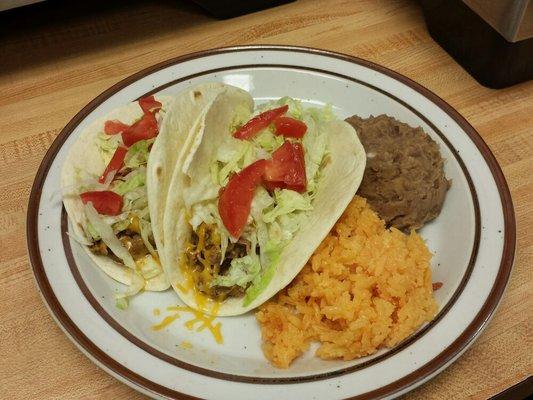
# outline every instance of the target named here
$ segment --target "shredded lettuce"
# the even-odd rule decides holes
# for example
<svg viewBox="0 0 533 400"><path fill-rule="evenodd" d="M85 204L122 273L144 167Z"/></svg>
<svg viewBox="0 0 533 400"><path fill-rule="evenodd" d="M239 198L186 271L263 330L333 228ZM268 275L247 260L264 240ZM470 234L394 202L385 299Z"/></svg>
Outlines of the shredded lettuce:
<svg viewBox="0 0 533 400"><path fill-rule="evenodd" d="M117 134L118 135L108 135L102 132L97 135L97 145L104 163L106 165L108 164L115 152L115 151L121 142L121 135Z"/></svg>
<svg viewBox="0 0 533 400"><path fill-rule="evenodd" d="M118 308L123 310L128 307L128 303L129 303L128 299L133 296L140 292L145 286L145 280L137 271L131 274L132 279L130 284L128 288L125 292L117 293L115 295L115 304Z"/></svg>
<svg viewBox="0 0 533 400"><path fill-rule="evenodd" d="M275 201L270 195L267 190L262 187L258 187L255 192L253 200L251 205L251 209L250 214L255 224L255 233L257 242L261 250L267 242L269 238L268 228L267 224L263 220L263 212L273 207Z"/></svg>
<svg viewBox="0 0 533 400"><path fill-rule="evenodd" d="M114 224L124 221L122 220L127 220L129 216L129 212L123 212L120 214L115 216L104 215L100 215L100 216L104 221L106 223L109 225L116 225Z"/></svg>
<svg viewBox="0 0 533 400"><path fill-rule="evenodd" d="M263 214L263 221L267 223L273 222L280 216L293 213L295 211L307 211L312 210L313 207L308 196L304 195L292 190L284 189L280 190L276 190L275 193L276 206L270 211Z"/></svg>
<svg viewBox="0 0 533 400"><path fill-rule="evenodd" d="M285 105L288 105L289 107L287 114L292 117L297 119L301 119L303 112L304 114L304 109L302 106L301 101L292 98L288 96L286 96L276 100L265 103L258 107L258 112L262 112L267 110Z"/></svg>
<svg viewBox="0 0 533 400"><path fill-rule="evenodd" d="M111 226L103 220L95 209L91 202L88 202L85 206L85 213L90 223L94 229L99 235L101 239L111 250L116 256L122 260L127 267L135 269L136 265L130 253L129 252L115 235Z"/></svg>
<svg viewBox="0 0 533 400"><path fill-rule="evenodd" d="M271 241L281 244L285 244L291 240L300 227L306 216L306 212L296 212L294 213L281 215L278 219L267 225L268 227L268 236Z"/></svg>
<svg viewBox="0 0 533 400"><path fill-rule="evenodd" d="M145 187L139 187L127 193L123 196L124 200L124 209L138 213L140 218L143 214L143 216L149 212L148 207L148 202L147 195Z"/></svg>
<svg viewBox="0 0 533 400"><path fill-rule="evenodd" d="M130 217L123 219L120 221L114 223L113 226L113 230L116 234L125 230L130 226Z"/></svg>
<svg viewBox="0 0 533 400"><path fill-rule="evenodd" d="M251 142L239 140L229 137L218 150L215 161L211 167L213 182L221 186L225 186L229 179L230 174L237 172L253 161L255 157L255 153Z"/></svg>
<svg viewBox="0 0 533 400"><path fill-rule="evenodd" d="M162 272L158 262L156 258L151 255L147 255L137 261L137 265L143 278L147 280L153 278L157 276Z"/></svg>
<svg viewBox="0 0 533 400"><path fill-rule="evenodd" d="M92 241L96 241L100 240L100 235L97 231L93 226L90 221L87 221L87 222L84 227L84 231L88 239L92 239Z"/></svg>
<svg viewBox="0 0 533 400"><path fill-rule="evenodd" d="M115 305L118 309L122 310L126 310L128 308L129 304L128 299L124 297L122 298L116 298L115 301Z"/></svg>
<svg viewBox="0 0 533 400"><path fill-rule="evenodd" d="M146 184L146 170L143 166L143 168L139 168L134 170L127 175L126 176L124 181L120 181L112 190L118 194L122 196L131 191Z"/></svg>
<svg viewBox="0 0 533 400"><path fill-rule="evenodd" d="M315 107L311 107L306 109L306 112L310 114L315 121L320 122L328 122L333 120L336 119L335 115L332 108L331 104L328 104L321 108Z"/></svg>
<svg viewBox="0 0 533 400"><path fill-rule="evenodd" d="M212 286L222 286L229 287L234 285L238 285L244 287L255 278L261 269L259 258L255 255L246 255L246 256L232 260L230 267L227 274L223 276L219 276L213 280Z"/></svg>
<svg viewBox="0 0 533 400"><path fill-rule="evenodd" d="M193 206L191 210L191 216L189 222L193 230L196 230L199 225L203 223L210 225L216 222L216 216L215 218L216 210L216 206L212 203L204 202L202 203L198 203Z"/></svg>
<svg viewBox="0 0 533 400"><path fill-rule="evenodd" d="M310 116L306 116L304 119L308 129L302 140L304 148L304 155L307 183L307 192L315 192L319 178L319 170L327 150L327 134L322 127L322 124Z"/></svg>
<svg viewBox="0 0 533 400"><path fill-rule="evenodd" d="M142 209L135 211L135 214L141 219L150 220L149 209L147 205L148 204L145 204Z"/></svg>
<svg viewBox="0 0 533 400"><path fill-rule="evenodd" d="M243 303L245 307L255 300L259 294L263 292L273 278L280 256L283 246L272 242L268 241L262 250L261 265L262 263L262 272L256 275L252 282L252 285L247 289Z"/></svg>
<svg viewBox="0 0 533 400"><path fill-rule="evenodd" d="M284 137L275 135L270 129L265 129L254 138L253 142L259 146L269 154L270 154L275 150L282 145L284 141Z"/></svg>
<svg viewBox="0 0 533 400"><path fill-rule="evenodd" d="M154 247L152 245L149 239L150 236L153 235L152 228L150 222L141 219L139 223L140 227L140 231L141 237L145 246L148 250L153 258L156 259L158 258L158 254Z"/></svg>
<svg viewBox="0 0 533 400"><path fill-rule="evenodd" d="M275 201L265 188L261 186L255 190L254 196L252 201L250 214L256 221L262 219L262 215L263 211L269 208L274 205Z"/></svg>
<svg viewBox="0 0 533 400"><path fill-rule="evenodd" d="M112 216L100 215L104 222L109 225L112 226L113 230L116 234L128 228L130 224L130 212L124 212L116 216Z"/></svg>
<svg viewBox="0 0 533 400"><path fill-rule="evenodd" d="M77 232L71 231L66 231L67 235L76 242L84 246L89 246L93 244L93 241L90 240L86 237L81 236L76 233Z"/></svg>
<svg viewBox="0 0 533 400"><path fill-rule="evenodd" d="M149 150L155 139L151 139L149 140L141 140L137 142L130 147L127 152L124 160L124 164L126 168L137 168L147 163L149 155Z"/></svg>

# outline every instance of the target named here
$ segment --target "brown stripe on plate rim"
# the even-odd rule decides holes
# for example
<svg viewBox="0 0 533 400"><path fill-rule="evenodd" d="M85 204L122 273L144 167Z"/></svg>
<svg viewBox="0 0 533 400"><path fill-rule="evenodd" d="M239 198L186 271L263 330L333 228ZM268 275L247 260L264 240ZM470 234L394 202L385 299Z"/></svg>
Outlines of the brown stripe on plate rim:
<svg viewBox="0 0 533 400"><path fill-rule="evenodd" d="M334 58L366 67L382 73L405 84L429 99L451 117L467 134L479 150L493 174L499 193L504 215L504 245L500 266L495 284L481 309L471 323L456 340L436 357L415 371L396 381L379 389L352 398L354 399L389 396L421 384L424 380L439 372L464 351L467 345L479 334L493 314L506 287L513 264L516 241L516 225L510 193L502 172L495 158L484 141L471 125L454 109L442 99L421 85L402 75L387 68L359 58L330 51L310 48L272 45L252 45L211 49L185 55L162 62L132 75L114 85L95 98L70 121L57 137L44 157L38 170L30 195L27 218L28 253L38 288L51 312L75 341L99 362L130 383L150 392L182 399L183 394L148 380L119 364L108 356L85 336L72 322L55 297L43 268L38 246L37 215L43 183L55 155L74 127L102 102L116 92L142 77L169 66L202 57L232 52L257 51L282 51L303 53Z"/></svg>
<svg viewBox="0 0 533 400"><path fill-rule="evenodd" d="M316 72L355 82L383 94L402 105L419 117L434 130L450 150L460 166L468 184L474 208L475 222L475 232L471 255L464 274L457 288L449 300L439 312L434 319L393 348L378 356L358 364L325 373L293 377L257 377L224 373L190 364L156 349L127 330L108 313L103 308L87 286L83 279L75 262L70 244L70 239L67 233L68 223L66 212L62 210L61 226L63 242L68 263L72 273L83 294L100 316L119 333L133 344L157 358L184 369L216 378L234 381L267 384L280 384L297 383L331 378L363 369L381 362L402 351L424 335L444 317L454 304L462 292L468 281L475 264L480 238L480 223L479 206L476 192L469 173L463 161L456 150L440 130L430 121L413 107L387 92L370 84L348 76L310 67L297 67L289 65L267 64L255 64L253 65L238 65L208 70L171 81L140 96L142 97L159 92L163 89L200 76L218 72L258 68L281 68Z"/></svg>

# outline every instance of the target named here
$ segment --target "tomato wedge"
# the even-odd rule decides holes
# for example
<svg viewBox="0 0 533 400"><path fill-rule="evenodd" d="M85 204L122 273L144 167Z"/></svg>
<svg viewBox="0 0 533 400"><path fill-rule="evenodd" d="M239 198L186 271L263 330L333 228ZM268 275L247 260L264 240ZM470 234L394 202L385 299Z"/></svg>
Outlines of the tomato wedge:
<svg viewBox="0 0 533 400"><path fill-rule="evenodd" d="M288 109L288 104L280 107L270 110L264 112L256 116L251 119L243 126L233 133L233 136L238 139L248 139L252 137L261 130L269 126L271 122L278 117L286 113Z"/></svg>
<svg viewBox="0 0 533 400"><path fill-rule="evenodd" d="M152 95L139 99L139 105L143 111L144 115L149 114L154 114L161 109L162 105L159 101L155 100L154 96ZM116 120L110 120L105 122L104 129L104 133L110 135L114 135L125 131L131 128L130 126L120 121Z"/></svg>
<svg viewBox="0 0 533 400"><path fill-rule="evenodd" d="M307 125L303 122L299 120L290 117L284 116L280 116L273 121L276 129L276 135L283 135L284 137L299 138L303 137L307 130Z"/></svg>
<svg viewBox="0 0 533 400"><path fill-rule="evenodd" d="M261 184L267 161L262 159L251 164L238 173L232 176L226 186L221 191L218 203L218 210L225 227L234 238L239 238L246 224L251 209L251 205L255 189Z"/></svg>
<svg viewBox="0 0 533 400"><path fill-rule="evenodd" d="M296 191L300 193L306 191L306 178L304 154L303 148L300 143L292 143L286 140L272 155L272 159L267 161L264 180L265 187L270 190L277 188L284 188Z"/></svg>
<svg viewBox="0 0 533 400"><path fill-rule="evenodd" d="M159 101L156 101L153 95L142 98L140 99L139 100L139 105L145 114L146 113L155 113L161 109L162 105Z"/></svg>
<svg viewBox="0 0 533 400"><path fill-rule="evenodd" d="M119 146L116 150L104 171L98 180L98 182L103 183L106 181L108 175L113 171L117 172L121 169L124 164L124 158L126 158L126 153L129 151L125 147Z"/></svg>
<svg viewBox="0 0 533 400"><path fill-rule="evenodd" d="M125 130L129 128L129 126L117 120L109 120L105 122L104 129L104 133L108 135L114 135L120 133Z"/></svg>
<svg viewBox="0 0 533 400"><path fill-rule="evenodd" d="M158 132L158 128L157 121L153 113L145 112L142 118L122 132L122 137L124 144L128 147L141 140L151 139L157 136Z"/></svg>
<svg viewBox="0 0 533 400"><path fill-rule="evenodd" d="M104 215L116 215L120 214L122 209L123 203L123 198L118 194L112 191L89 191L80 194L81 199L84 204L91 202L98 213Z"/></svg>

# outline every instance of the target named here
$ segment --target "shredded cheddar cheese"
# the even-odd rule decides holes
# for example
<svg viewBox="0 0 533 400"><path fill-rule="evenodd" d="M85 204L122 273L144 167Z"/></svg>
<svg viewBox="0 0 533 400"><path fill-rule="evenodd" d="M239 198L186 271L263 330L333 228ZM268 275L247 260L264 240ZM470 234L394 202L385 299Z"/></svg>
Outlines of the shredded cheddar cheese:
<svg viewBox="0 0 533 400"><path fill-rule="evenodd" d="M168 316L167 316L158 324L152 326L152 329L156 331L160 330L168 326L177 319L180 318L180 314L176 313L175 314Z"/></svg>
<svg viewBox="0 0 533 400"><path fill-rule="evenodd" d="M182 341L181 343L181 347L188 350L188 349L192 349L193 347L193 346L190 342L186 341Z"/></svg>
<svg viewBox="0 0 533 400"><path fill-rule="evenodd" d="M194 238L185 247L185 251L180 255L179 262L179 267L184 276L183 282L176 284L177 289L187 294L192 289L199 308L205 309L205 303L210 299L220 298L212 284L215 279L220 273L220 256L221 238L217 225L207 225L203 223L198 226L194 234Z"/></svg>
<svg viewBox="0 0 533 400"><path fill-rule="evenodd" d="M207 315L200 311L191 308L187 306L175 306L167 307L166 311L174 313L167 316L159 323L152 326L153 330L157 331L169 326L171 324L177 319L181 317L181 313L185 312L190 313L195 317L185 322L184 325L188 330L200 332L206 329L209 330L217 344L223 344L223 339L221 331L221 324L220 322L213 324L219 309L219 303L215 303L211 311L213 315Z"/></svg>

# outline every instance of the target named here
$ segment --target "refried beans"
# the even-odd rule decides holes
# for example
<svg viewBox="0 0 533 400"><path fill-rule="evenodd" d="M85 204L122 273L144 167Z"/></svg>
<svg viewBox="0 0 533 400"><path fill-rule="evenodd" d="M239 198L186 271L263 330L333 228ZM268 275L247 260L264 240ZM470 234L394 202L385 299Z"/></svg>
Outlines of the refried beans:
<svg viewBox="0 0 533 400"><path fill-rule="evenodd" d="M367 199L370 205L385 221L387 225L406 231L419 228L439 215L450 183L444 175L444 161L437 145L420 127L414 128L387 115L380 115L375 117L364 118L353 116L346 119L355 129L366 151L367 161L365 172L358 194Z"/></svg>

